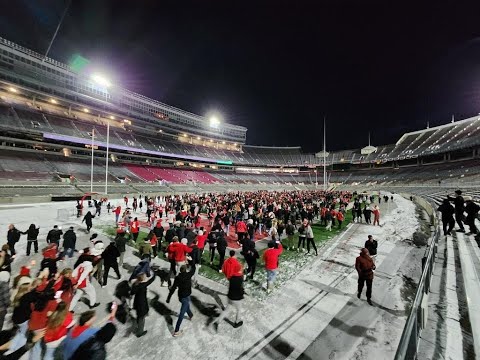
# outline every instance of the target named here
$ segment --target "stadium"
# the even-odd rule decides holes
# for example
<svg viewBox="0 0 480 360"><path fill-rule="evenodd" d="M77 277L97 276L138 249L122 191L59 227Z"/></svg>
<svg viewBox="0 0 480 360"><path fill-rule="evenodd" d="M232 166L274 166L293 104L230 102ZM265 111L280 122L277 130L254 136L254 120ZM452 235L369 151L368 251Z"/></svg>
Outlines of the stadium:
<svg viewBox="0 0 480 360"><path fill-rule="evenodd" d="M225 330L220 341L232 346L215 346L210 355L199 350L215 337L199 322L192 321L182 341L172 345L162 359L180 354L183 358L262 359L365 359L458 358L478 358L480 344L478 314L480 254L474 235L455 234L455 241L441 234L439 217L436 210L444 198L459 189L474 202L480 202L480 115L403 134L396 143L375 146L367 140L363 148L328 152L328 143L320 139L317 153L305 153L301 147L276 147L247 145L247 128L186 111L130 91L94 73L85 73L0 37L0 206L11 213L2 222L2 232L11 221L22 229L31 223L42 223L41 233L60 221L80 229L75 208L76 200L106 200L116 206L125 198L162 197L248 192L364 194L380 200L386 194L388 205L384 202L386 225L372 229L361 228L349 218L347 228L326 237L319 250L319 261L292 261L290 272L286 271L284 277L304 276L301 281L288 286L280 275L279 288L269 295L250 286L246 291L251 297L249 308L259 308L258 312L249 311L244 320L245 324L260 323L237 335ZM384 289L374 302L380 314L370 308L364 310L349 297L356 285L347 270L370 232L387 240L377 259L377 275ZM155 358L157 339L165 347L167 333L176 315L163 304L167 293L157 294L152 303L159 331L148 325L149 333L140 340L116 336L109 348L109 358L128 359L138 357L135 343L141 340L145 359ZM193 301L195 317L209 318L215 306L203 304L206 298L218 299L225 294L228 282L216 275L199 272L205 276ZM428 228L425 245L398 245L421 226ZM113 217L105 211L96 231L107 240ZM114 289L111 283L106 292L98 287L98 296L105 305ZM227 232L229 249L238 249L235 232ZM132 270L137 260L133 249L127 251L126 259ZM436 316L440 303L451 318L443 321ZM266 248L268 239L256 235L257 247ZM324 271L323 266L328 266L327 279L319 278L315 273ZM141 218L141 226L147 228L150 220ZM420 337L430 339L434 345L422 343ZM454 273L443 277L442 267ZM87 244L88 235L82 233L82 244ZM285 305L268 307L269 301ZM459 345L456 336L467 338ZM415 284L407 289L408 280ZM399 268L408 268L401 274Z"/></svg>

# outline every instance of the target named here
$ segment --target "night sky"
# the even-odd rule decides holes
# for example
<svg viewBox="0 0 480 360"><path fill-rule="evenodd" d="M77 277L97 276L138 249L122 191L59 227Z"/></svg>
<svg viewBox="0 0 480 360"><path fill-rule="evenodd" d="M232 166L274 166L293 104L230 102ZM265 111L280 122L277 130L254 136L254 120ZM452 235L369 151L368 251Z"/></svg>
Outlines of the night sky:
<svg viewBox="0 0 480 360"><path fill-rule="evenodd" d="M463 6L454 1L445 1L440 4L419 2L369 1L221 1L73 0L50 53L51 57L66 62L77 52L113 77L115 82L131 90L198 114L205 114L212 110L220 111L225 121L248 127L247 143L258 145L300 145L307 151L319 151L321 147L323 116L327 118L327 149L334 150L366 146L368 133L372 132L372 145L393 143L406 131L415 130L449 122L453 113L457 119L480 113L480 7ZM66 0L0 0L0 35L44 54L66 4Z"/></svg>

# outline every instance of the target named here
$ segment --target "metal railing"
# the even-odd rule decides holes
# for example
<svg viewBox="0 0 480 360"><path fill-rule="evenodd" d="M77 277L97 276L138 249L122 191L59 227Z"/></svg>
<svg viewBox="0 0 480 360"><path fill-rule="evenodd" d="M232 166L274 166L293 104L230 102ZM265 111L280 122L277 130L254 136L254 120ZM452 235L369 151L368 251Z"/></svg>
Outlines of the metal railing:
<svg viewBox="0 0 480 360"><path fill-rule="evenodd" d="M428 251L422 259L422 273L411 309L400 340L394 360L413 360L417 359L417 353L420 335L426 323L427 312L422 307L422 303L424 298L428 293L430 289L431 279L433 271L433 267L435 262L440 234L440 228L438 224L436 213L433 211L432 223L433 231L429 245Z"/></svg>

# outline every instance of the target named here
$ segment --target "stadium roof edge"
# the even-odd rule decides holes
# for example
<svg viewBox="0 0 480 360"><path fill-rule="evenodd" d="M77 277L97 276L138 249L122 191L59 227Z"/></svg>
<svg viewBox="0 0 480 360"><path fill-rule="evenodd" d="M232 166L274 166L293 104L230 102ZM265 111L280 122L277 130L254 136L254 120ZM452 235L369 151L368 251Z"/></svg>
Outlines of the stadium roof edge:
<svg viewBox="0 0 480 360"><path fill-rule="evenodd" d="M301 147L302 146L270 146L252 145L242 145L242 148L252 148L271 149L298 149L302 150Z"/></svg>
<svg viewBox="0 0 480 360"><path fill-rule="evenodd" d="M473 121L478 118L480 117L480 115L476 115L478 116L473 116L465 119L445 124L427 128L411 132L406 133L394 144L397 146L403 142L408 136L421 134L427 132L434 130L438 130L450 127L454 127L460 124L464 123L468 123L469 121Z"/></svg>
<svg viewBox="0 0 480 360"><path fill-rule="evenodd" d="M64 70L69 72L73 75L78 76L82 76L72 70L68 65L61 62L48 57L46 57L34 51L20 45L14 42L8 40L0 36L0 44L1 44L15 50L36 58L42 61L61 68ZM156 103L160 105L183 114L183 115L188 116L201 121L208 123L208 120L203 116L169 105L157 100L149 98L145 96L122 87L117 86L125 92ZM245 131L249 130L247 128L242 126L229 123L225 123L227 127Z"/></svg>

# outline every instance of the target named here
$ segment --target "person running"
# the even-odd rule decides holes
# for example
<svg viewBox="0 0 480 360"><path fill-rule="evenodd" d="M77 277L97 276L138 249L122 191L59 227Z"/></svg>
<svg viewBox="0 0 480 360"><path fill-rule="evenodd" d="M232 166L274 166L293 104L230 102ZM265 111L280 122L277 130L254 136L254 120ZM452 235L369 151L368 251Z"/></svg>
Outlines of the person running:
<svg viewBox="0 0 480 360"><path fill-rule="evenodd" d="M173 336L176 337L181 335L180 327L184 317L185 313L188 315L190 320L193 318L193 314L190 308L190 300L192 284L192 277L195 272L195 266L192 266L189 272L187 274L187 268L185 264L180 267L180 273L176 277L172 286L170 289L166 302L170 303L171 298L176 289L178 288L178 297L181 304L181 307L178 319L174 331Z"/></svg>
<svg viewBox="0 0 480 360"><path fill-rule="evenodd" d="M236 271L229 279L229 288L227 296L228 298L228 302L223 311L220 315L213 323L214 328L218 333L218 328L222 321L227 315L229 312L232 306L235 310L235 320L233 326L235 329L243 325L243 321L240 320L241 312L241 307L242 301L244 297L243 278L243 270L241 265Z"/></svg>
<svg viewBox="0 0 480 360"><path fill-rule="evenodd" d="M372 212L374 216L374 220L373 223L374 227L376 225L380 226L379 222L380 216L380 210L378 206L379 205L375 205L373 210Z"/></svg>
<svg viewBox="0 0 480 360"><path fill-rule="evenodd" d="M268 249L264 252L263 257L267 274L267 293L270 293L272 291L277 272L278 266L278 259L283 250L282 244L278 240L275 242L268 242Z"/></svg>
<svg viewBox="0 0 480 360"><path fill-rule="evenodd" d="M116 246L114 240L112 240L102 253L101 256L103 260L104 269L103 273L103 277L102 288L105 288L107 284L109 271L112 267L120 281L121 277L119 270L118 261L117 259L120 257L120 252Z"/></svg>
<svg viewBox="0 0 480 360"><path fill-rule="evenodd" d="M96 307L101 304L96 302L96 292L93 286L90 281L90 274L93 270L93 266L91 261L85 260L87 261L82 262L79 266L75 268L72 274L72 278L74 279L75 286L74 284L75 294L71 302L69 310L72 311L75 307L84 293L89 297L90 308Z"/></svg>
<svg viewBox="0 0 480 360"><path fill-rule="evenodd" d="M144 336L147 332L147 330L144 330L145 318L148 314L149 310L149 306L147 296L147 287L152 284L155 279L155 272L148 280L145 273L140 273L137 277L136 281L132 284L131 294L134 295L133 308L135 309L137 317L137 321L136 336L140 337Z"/></svg>
<svg viewBox="0 0 480 360"><path fill-rule="evenodd" d="M90 213L92 212L88 211L84 217L82 221L82 223L85 222L87 229L87 233L89 233L91 228L93 227L93 224L92 219L96 217Z"/></svg>
<svg viewBox="0 0 480 360"><path fill-rule="evenodd" d="M371 300L372 292L372 286L374 275L375 265L373 260L370 256L368 249L362 248L359 256L356 258L355 267L359 276L358 281L357 297L360 299L363 288L366 282L367 289L366 291L367 301L369 305L373 305Z"/></svg>

